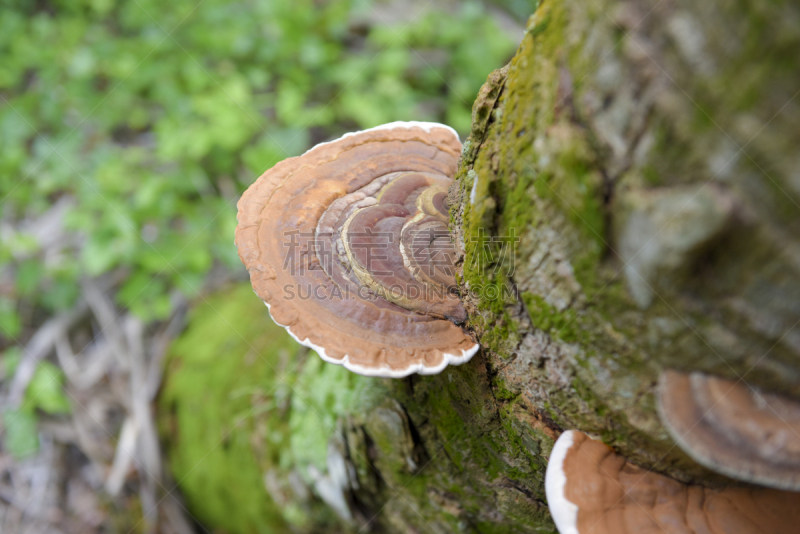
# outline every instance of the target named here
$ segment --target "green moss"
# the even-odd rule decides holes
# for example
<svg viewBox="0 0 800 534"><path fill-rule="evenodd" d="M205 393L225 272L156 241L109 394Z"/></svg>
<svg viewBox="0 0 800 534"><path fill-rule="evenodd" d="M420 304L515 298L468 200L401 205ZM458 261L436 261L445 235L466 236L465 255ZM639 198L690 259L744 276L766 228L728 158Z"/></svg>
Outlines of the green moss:
<svg viewBox="0 0 800 534"><path fill-rule="evenodd" d="M513 479L520 480L542 472L545 467L545 463L540 455L541 448L539 444L524 427L515 413L515 403L507 403L499 409L501 423L506 432L507 439L503 444L510 448L510 454L518 461L516 467L506 472L506 476Z"/></svg>
<svg viewBox="0 0 800 534"><path fill-rule="evenodd" d="M271 532L286 527L282 514L266 493L262 477L264 467L278 462L281 449L286 446L287 421L280 416L280 404L289 391L279 387L278 377L287 370L287 363L298 357L298 346L284 331L269 319L266 309L247 286L239 286L209 299L192 312L186 333L173 344L167 364L166 380L159 402L162 415L162 428L168 439L170 466L183 491L192 514L202 521L231 533ZM253 447L256 430L268 438L257 449Z"/></svg>
<svg viewBox="0 0 800 534"><path fill-rule="evenodd" d="M305 474L307 465L313 465L322 472L326 472L327 445L328 437L335 432L338 419L352 413L365 413L387 396L386 380L366 377L351 372L340 366L326 363L314 355L305 362L294 384L288 430L290 449L290 453L284 455L283 462L285 466L301 466L300 472Z"/></svg>
<svg viewBox="0 0 800 534"><path fill-rule="evenodd" d="M165 385L159 400L161 430L169 444L168 453L171 469L185 495L191 513L210 527L231 534L264 533L287 530L290 524L299 532L322 527L337 531L342 527L332 511L318 499L295 501L289 488L279 504L265 490L264 476L268 471L284 482L291 470L307 478L309 465L325 474L328 441L336 430L337 419L350 412L367 409L386 393L382 381L356 375L338 366L327 364L298 344L270 319L266 308L247 284L229 288L203 302L192 312L187 330L171 347L166 370Z"/></svg>
<svg viewBox="0 0 800 534"><path fill-rule="evenodd" d="M494 394L495 398L499 401L511 400L517 397L519 394L513 392L507 388L504 380L496 376L493 380Z"/></svg>
<svg viewBox="0 0 800 534"><path fill-rule="evenodd" d="M552 17L552 12L548 9L542 11L545 13L541 16L536 16L532 17L532 20L526 30L533 37L537 36L545 31L548 27L551 21Z"/></svg>
<svg viewBox="0 0 800 534"><path fill-rule="evenodd" d="M477 291L490 285L497 288L514 286L515 273L513 267L522 268L530 251L518 244L508 249L517 257L504 256L504 238L529 236L531 230L553 222L556 213L540 209L544 204L559 209L582 239L575 258L580 276L595 271L604 251L605 220L601 177L597 171L593 154L584 130L571 125L566 115L553 113L557 95L552 81L558 78L549 57L556 57L563 43L564 9L560 4L545 2L531 19L527 34L508 72L505 91L501 93L495 106L494 121L489 124L482 150L473 161L464 161L458 180L465 203L461 224L465 247L463 282L478 296L472 299L481 313L470 317L470 325L479 333L481 344L506 359L514 351L519 338L520 326L516 317L517 296L512 292L497 291L497 296ZM573 341L580 325L574 321L574 316L560 318L539 316L554 322L560 340ZM548 124L555 124L554 142L536 142L531 137L548 128ZM509 142L491 144L497 135L508 136ZM480 103L475 108L486 111Z"/></svg>
<svg viewBox="0 0 800 534"><path fill-rule="evenodd" d="M578 335L577 328L580 323L576 320L576 313L574 309L570 308L563 312L559 312L553 307L546 303L544 299L538 295L527 292L522 292L521 296L532 322L535 327L549 333L554 337L568 342L572 342L578 340Z"/></svg>

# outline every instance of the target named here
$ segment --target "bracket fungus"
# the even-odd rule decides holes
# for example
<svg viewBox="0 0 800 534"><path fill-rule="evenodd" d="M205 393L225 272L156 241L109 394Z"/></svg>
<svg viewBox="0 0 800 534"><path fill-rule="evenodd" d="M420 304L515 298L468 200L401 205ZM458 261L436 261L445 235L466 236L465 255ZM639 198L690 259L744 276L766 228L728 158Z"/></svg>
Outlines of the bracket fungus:
<svg viewBox="0 0 800 534"><path fill-rule="evenodd" d="M672 437L687 454L700 464L735 479L781 489L800 491L800 403L778 395L758 392L742 382L737 382L697 372L687 374L675 371L664 371L660 378L658 388L658 409L660 417Z"/></svg>
<svg viewBox="0 0 800 534"><path fill-rule="evenodd" d="M795 532L800 521L800 494L755 486L714 489L686 484L660 474L647 471L628 462L609 447L581 432L573 430L562 433L556 442L547 467L545 481L546 495L551 514L560 534L653 534L667 532L673 534L771 534Z"/></svg>
<svg viewBox="0 0 800 534"><path fill-rule="evenodd" d="M235 242L241 259L248 270L255 293L266 303L275 322L285 327L298 342L315 350L325 361L342 365L353 372L371 376L402 377L412 373L436 374L449 365L467 362L480 348L459 325L467 316L455 290L454 251L448 232L447 192L456 170L461 147L457 134L449 127L435 123L395 122L320 144L300 156L284 160L262 174L240 198Z"/></svg>

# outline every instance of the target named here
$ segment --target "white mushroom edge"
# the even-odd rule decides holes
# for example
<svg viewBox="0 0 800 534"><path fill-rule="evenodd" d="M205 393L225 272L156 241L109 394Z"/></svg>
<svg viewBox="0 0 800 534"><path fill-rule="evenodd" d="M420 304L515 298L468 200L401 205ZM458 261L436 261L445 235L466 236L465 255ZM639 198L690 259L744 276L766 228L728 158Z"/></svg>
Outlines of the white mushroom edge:
<svg viewBox="0 0 800 534"><path fill-rule="evenodd" d="M567 499L564 492L567 481L563 465L567 454L574 442L574 436L578 431L571 430L562 433L555 443L548 462L545 479L545 491L549 509L552 517L560 534L580 534L577 528L578 505Z"/></svg>
<svg viewBox="0 0 800 534"><path fill-rule="evenodd" d="M353 136L368 132L387 129L402 128L411 129L409 128L417 127L429 133L434 128L441 128L450 131L455 138L460 141L458 134L452 127L443 124L430 122L408 121L395 121L363 130L354 132L349 132L338 138L333 140L319 143L302 154L304 155L309 153L322 146Z"/></svg>
<svg viewBox="0 0 800 534"><path fill-rule="evenodd" d="M468 350L461 350L461 355L445 353L443 362L436 366L426 366L422 363L413 364L405 369L393 370L387 366L380 368L369 368L350 362L347 354L341 359L336 359L327 355L324 347L315 344L308 339L302 340L291 331L290 327L277 322L270 312L271 317L276 324L284 328L300 344L313 350L326 362L343 366L350 371L364 376L392 378L402 378L414 373L422 375L431 375L440 373L449 365L460 365L469 361L481 346L476 344ZM266 306L270 309L269 303L262 301Z"/></svg>

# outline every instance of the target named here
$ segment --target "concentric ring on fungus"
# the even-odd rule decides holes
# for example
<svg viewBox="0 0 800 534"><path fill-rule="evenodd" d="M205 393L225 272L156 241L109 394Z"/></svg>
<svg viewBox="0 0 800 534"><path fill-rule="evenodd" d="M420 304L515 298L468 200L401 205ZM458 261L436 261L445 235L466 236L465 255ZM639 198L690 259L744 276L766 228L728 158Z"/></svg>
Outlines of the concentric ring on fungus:
<svg viewBox="0 0 800 534"><path fill-rule="evenodd" d="M701 465L735 479L789 491L800 492L800 402L777 394L758 391L743 381L734 381L696 371L689 373L666 369L660 376L657 392L657 409L662 422L680 448Z"/></svg>
<svg viewBox="0 0 800 534"><path fill-rule="evenodd" d="M453 264L455 253L448 234L447 191L456 170L461 144L454 129L435 123L397 122L346 135L334 141L319 144L301 156L284 160L262 174L239 200L236 242L240 258L248 270L255 293L268 305L272 318L300 343L315 350L323 360L344 366L349 370L368 376L402 377L412 373L436 374L448 365L465 363L480 347L455 323L463 323L467 316L455 292Z"/></svg>

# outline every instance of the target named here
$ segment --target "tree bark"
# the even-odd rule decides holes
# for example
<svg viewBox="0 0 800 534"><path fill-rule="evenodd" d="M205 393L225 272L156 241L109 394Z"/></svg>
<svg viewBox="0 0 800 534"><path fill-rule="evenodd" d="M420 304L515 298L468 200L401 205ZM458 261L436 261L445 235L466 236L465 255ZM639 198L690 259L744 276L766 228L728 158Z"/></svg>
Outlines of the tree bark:
<svg viewBox="0 0 800 534"><path fill-rule="evenodd" d="M471 325L480 337L497 382L535 408L549 424L592 432L638 463L682 479L712 482L713 476L685 458L666 435L654 410L653 388L661 369L701 370L793 396L800 394L798 252L800 176L798 166L800 58L788 51L800 42L797 7L787 3L687 2L543 2L531 20L520 50L508 68L492 74L474 106L472 135L465 150L455 200L455 233L464 250L463 285L485 287L469 299ZM502 258L502 245L485 236L513 236L519 237L514 264L498 269L493 257ZM494 300L486 297L486 284L513 284L519 297Z"/></svg>
<svg viewBox="0 0 800 534"><path fill-rule="evenodd" d="M545 501L543 482L548 455L560 430L576 428L601 439L635 463L681 480L715 486L731 482L691 461L669 437L655 412L654 387L663 369L698 370L743 381L760 388L800 399L800 155L800 11L796 3L734 0L681 1L543 0L529 22L518 52L509 65L491 74L474 104L472 129L450 197L453 236L462 253L459 270L469 324L483 348L469 363L434 376L389 380L359 377L286 347L274 349L274 338L224 346L209 344L204 326L191 326L172 358L163 400L165 433L177 462L174 472L199 518L230 532L258 532L281 526L304 532L322 529L411 532L555 532ZM262 388L270 403L268 422L248 415L241 424L222 423L233 411L198 429L189 422L217 402L194 392L200 379L182 387L181 375L208 368L202 350L226 352L214 365L239 370L232 381L208 380L208 388L223 388L217 399L230 399L230 389ZM214 453L214 472L200 461L221 435L243 445L234 456L261 474L246 487L258 504L248 507L247 521L231 520L241 509L223 474L234 459ZM264 312L252 310L228 319L241 330L264 321ZM232 503L223 513L202 510L209 490ZM266 364L290 387L275 401L280 385ZM246 396L240 410L252 411L256 401Z"/></svg>

